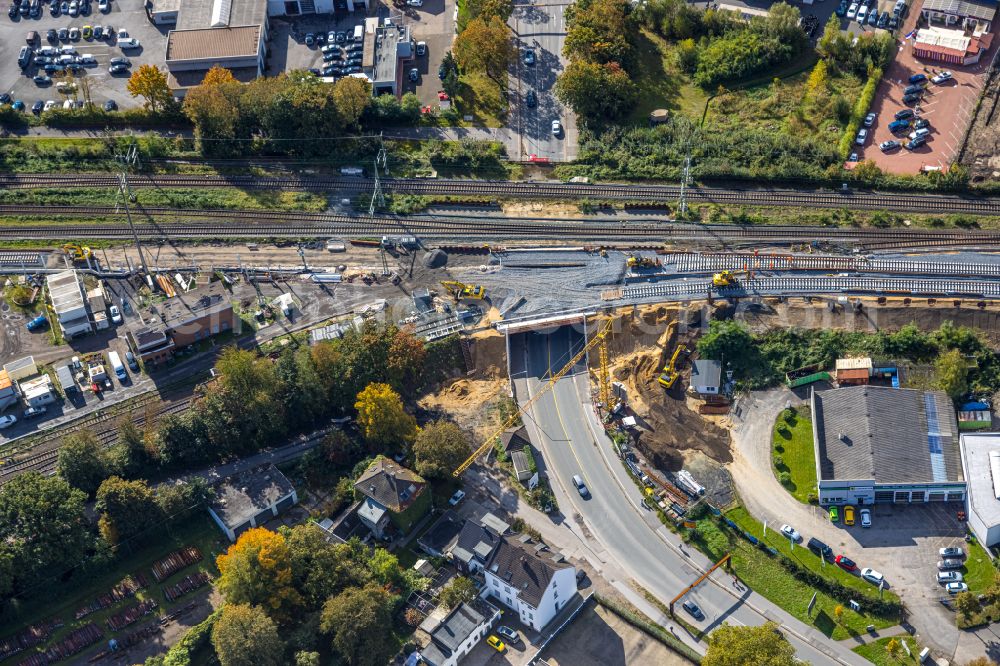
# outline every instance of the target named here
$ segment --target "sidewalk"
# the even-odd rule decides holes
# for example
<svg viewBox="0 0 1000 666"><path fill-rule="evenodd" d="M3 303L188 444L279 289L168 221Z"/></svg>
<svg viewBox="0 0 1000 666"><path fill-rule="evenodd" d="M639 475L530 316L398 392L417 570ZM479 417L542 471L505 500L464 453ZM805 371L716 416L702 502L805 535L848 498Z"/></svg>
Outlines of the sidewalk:
<svg viewBox="0 0 1000 666"><path fill-rule="evenodd" d="M851 649L863 645L873 643L883 638L910 634L901 626L897 625L895 626L878 630L873 633L867 633L840 640L839 643Z"/></svg>

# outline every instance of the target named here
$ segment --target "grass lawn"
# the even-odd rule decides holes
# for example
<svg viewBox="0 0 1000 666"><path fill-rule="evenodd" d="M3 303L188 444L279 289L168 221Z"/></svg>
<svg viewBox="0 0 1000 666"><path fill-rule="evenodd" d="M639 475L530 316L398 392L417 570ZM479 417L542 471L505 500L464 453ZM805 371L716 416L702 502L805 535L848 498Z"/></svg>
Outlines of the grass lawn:
<svg viewBox="0 0 1000 666"><path fill-rule="evenodd" d="M715 561L728 552L732 555L733 571L750 587L800 620L815 627L825 635L835 640L841 640L864 632L867 625L872 624L880 628L895 625L899 619L894 617L885 618L859 614L845 607L841 625L836 622L835 608L844 604L796 579L775 559L768 556L745 540L720 528L712 518L706 517L697 521L697 529L704 542L698 545ZM752 534L759 535L763 528L742 509L735 509L725 515ZM804 548L797 548L796 560L805 566L820 568L819 560ZM828 565L821 571L845 584L850 583L840 576L849 576L832 565ZM807 606L814 592L817 592L817 601L812 613L807 613ZM774 547L781 550L780 537L774 540ZM859 593L873 592L858 586ZM810 557L817 562L809 563ZM789 549L785 543L785 554Z"/></svg>
<svg viewBox="0 0 1000 666"><path fill-rule="evenodd" d="M105 622L106 618L140 601L152 598L159 604L159 610L164 612L189 603L191 595L184 596L170 604L163 593L162 588L198 571L208 571L214 578L219 574L214 560L229 544L207 515L197 514L185 524L163 532L160 537L109 566L106 572L96 574L62 597L45 596L30 600L21 605L17 617L5 618L3 636L17 633L24 627L49 618L60 617L66 624L56 632L42 648L59 640L74 629L90 623L96 624L104 633L106 639L112 636ZM79 620L74 619L77 610L109 590L126 576L137 572L143 572L152 584L133 598L126 599L104 610L90 614ZM152 563L176 549L188 545L194 545L201 551L203 559L194 565L184 568L160 584L155 581L150 570ZM23 651L0 663L4 665L21 663L31 652ZM150 615L120 632L126 634L147 623ZM88 651L98 651L105 642L99 642Z"/></svg>
<svg viewBox="0 0 1000 666"><path fill-rule="evenodd" d="M628 118L630 122L645 123L651 111L662 108L668 109L672 113L679 113L696 121L700 120L709 96L703 89L693 84L685 73L681 71L671 44L654 33L643 29L638 32L635 53L636 66L632 74L640 93L635 108Z"/></svg>
<svg viewBox="0 0 1000 666"><path fill-rule="evenodd" d="M964 566L961 570L964 582L969 586L971 593L981 594L993 584L997 571L987 553L977 541L972 541L965 545L967 556Z"/></svg>
<svg viewBox="0 0 1000 666"><path fill-rule="evenodd" d="M854 652L878 666L893 666L901 664L918 664L917 656L920 650L915 639L910 636L880 638L875 642L853 648ZM900 652L901 656L898 660L890 658L886 651L886 647L893 638L900 643ZM904 641L910 648L911 656L908 656L901 646Z"/></svg>
<svg viewBox="0 0 1000 666"><path fill-rule="evenodd" d="M809 495L816 496L817 484L811 415L808 407L802 406L796 409L783 411L776 421L773 432L772 462L776 476L780 479L780 473L787 472L790 476L790 481L782 485L801 503L808 503ZM780 456L781 464L777 464Z"/></svg>
<svg viewBox="0 0 1000 666"><path fill-rule="evenodd" d="M460 88L455 101L461 116L473 116L473 124L491 127L502 127L507 109L507 103L503 92L507 83L502 87L484 74L477 72L467 72L460 75Z"/></svg>

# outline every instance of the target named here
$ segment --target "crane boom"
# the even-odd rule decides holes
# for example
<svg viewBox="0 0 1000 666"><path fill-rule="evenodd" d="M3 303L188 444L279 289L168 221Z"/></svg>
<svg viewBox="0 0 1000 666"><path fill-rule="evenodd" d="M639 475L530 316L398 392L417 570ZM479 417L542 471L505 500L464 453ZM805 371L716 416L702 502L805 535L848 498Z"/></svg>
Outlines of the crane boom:
<svg viewBox="0 0 1000 666"><path fill-rule="evenodd" d="M453 476L459 477L481 456L488 451L496 439L519 420L522 414L528 410L534 403L544 395L584 357L590 349L604 340L611 330L613 319L609 319L582 349L564 366L554 374L550 376L549 380L539 392L534 395L519 408L517 412L504 421L496 432L491 435L453 472Z"/></svg>

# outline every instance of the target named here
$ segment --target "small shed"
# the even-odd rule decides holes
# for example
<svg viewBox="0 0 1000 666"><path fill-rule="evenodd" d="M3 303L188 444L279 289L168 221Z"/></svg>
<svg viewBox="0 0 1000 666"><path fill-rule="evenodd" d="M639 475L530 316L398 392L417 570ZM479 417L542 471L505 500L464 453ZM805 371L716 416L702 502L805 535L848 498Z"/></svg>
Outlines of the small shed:
<svg viewBox="0 0 1000 666"><path fill-rule="evenodd" d="M6 371L0 371L0 410L17 401L17 393L11 379Z"/></svg>
<svg viewBox="0 0 1000 666"><path fill-rule="evenodd" d="M32 356L14 360L4 365L3 369L8 375L10 380L16 381L36 375L38 372L37 366Z"/></svg>
<svg viewBox="0 0 1000 666"><path fill-rule="evenodd" d="M656 109L649 113L648 118L650 125L654 125L666 123L669 118L669 110L665 109Z"/></svg>
<svg viewBox="0 0 1000 666"><path fill-rule="evenodd" d="M694 362L690 381L690 385L693 391L700 395L719 395L721 388L722 365L719 360L700 359Z"/></svg>
<svg viewBox="0 0 1000 666"><path fill-rule="evenodd" d="M514 470L514 474L519 482L523 482L530 478L532 473L531 472L527 456L523 451L512 451L510 455Z"/></svg>
<svg viewBox="0 0 1000 666"><path fill-rule="evenodd" d="M69 366L64 364L62 365L56 366L56 374L59 382L64 393L78 389L77 385L73 377L73 373Z"/></svg>

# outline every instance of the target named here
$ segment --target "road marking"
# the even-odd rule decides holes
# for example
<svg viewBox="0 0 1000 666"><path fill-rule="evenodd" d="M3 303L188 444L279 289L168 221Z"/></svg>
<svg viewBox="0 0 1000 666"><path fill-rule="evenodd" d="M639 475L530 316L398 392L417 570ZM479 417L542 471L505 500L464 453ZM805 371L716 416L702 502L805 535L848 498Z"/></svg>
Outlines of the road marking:
<svg viewBox="0 0 1000 666"><path fill-rule="evenodd" d="M557 417L569 444L569 448L577 462L580 469L580 475L583 477L585 484L590 484L584 471L584 467L573 446L573 442L563 420L558 404L555 393L555 385L550 392ZM551 357L551 342L552 336L547 336L546 340L548 372L550 376L559 370L553 369ZM570 350L572 350L572 345L570 342Z"/></svg>

